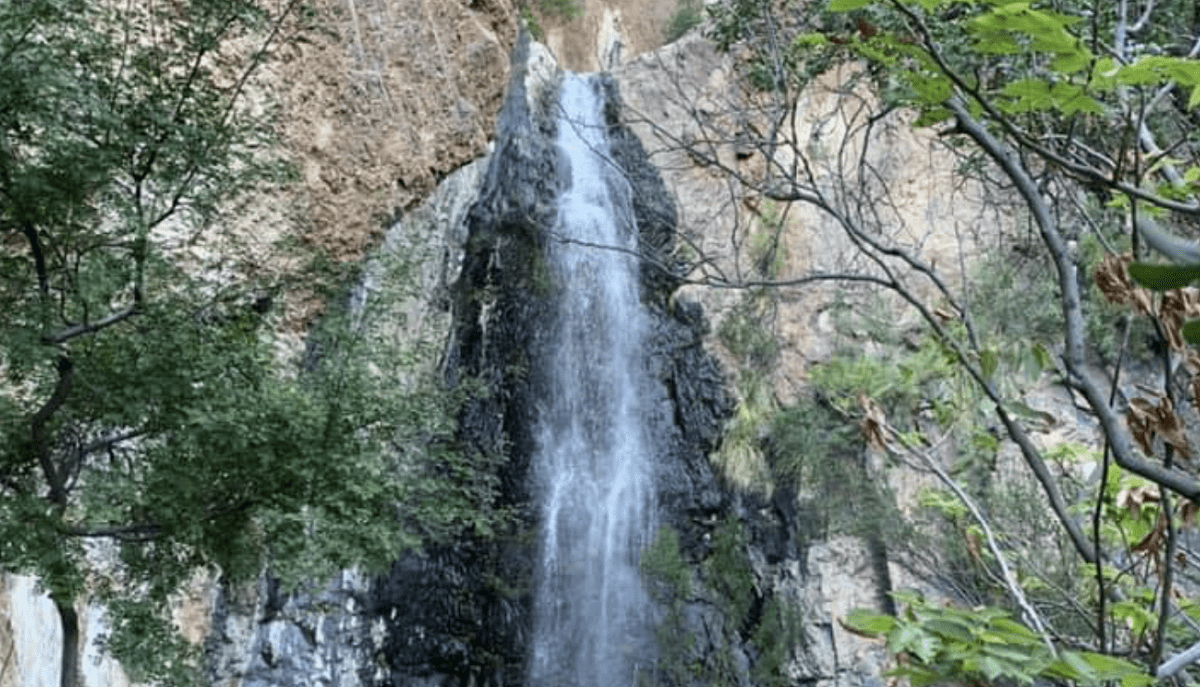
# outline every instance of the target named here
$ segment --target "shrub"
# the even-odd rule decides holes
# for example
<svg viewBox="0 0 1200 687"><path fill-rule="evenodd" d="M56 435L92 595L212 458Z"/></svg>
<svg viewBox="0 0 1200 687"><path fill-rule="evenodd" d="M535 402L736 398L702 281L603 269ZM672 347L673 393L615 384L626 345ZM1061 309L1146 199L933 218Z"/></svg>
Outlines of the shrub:
<svg viewBox="0 0 1200 687"><path fill-rule="evenodd" d="M699 0L679 0L675 10L668 22L664 32L665 43L672 43L680 38L689 31L702 23L704 16L703 2Z"/></svg>

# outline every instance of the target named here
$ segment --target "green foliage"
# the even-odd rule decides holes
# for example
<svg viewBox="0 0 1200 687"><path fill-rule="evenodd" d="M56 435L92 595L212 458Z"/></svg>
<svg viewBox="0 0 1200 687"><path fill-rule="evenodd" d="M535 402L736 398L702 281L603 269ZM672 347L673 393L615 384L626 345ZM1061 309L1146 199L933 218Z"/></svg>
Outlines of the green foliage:
<svg viewBox="0 0 1200 687"><path fill-rule="evenodd" d="M778 205L771 200L763 201L759 225L750 237L749 254L753 268L762 277L770 279L778 278L786 261L786 247L782 244L781 235L785 222L785 218Z"/></svg>
<svg viewBox="0 0 1200 687"><path fill-rule="evenodd" d="M975 315L975 324L982 335L989 341L999 338L1010 343L1041 341L1053 341L1061 332L1063 319L1053 267L1029 242L1014 241L1011 246L1002 246L986 255L970 268L972 287L969 293L971 310Z"/></svg>
<svg viewBox="0 0 1200 687"><path fill-rule="evenodd" d="M764 687L786 687L792 683L783 669L791 656L793 648L801 636L801 619L797 609L775 598L771 598L765 604L760 622L751 639L751 645L759 651L758 659L752 667L751 676L755 684Z"/></svg>
<svg viewBox="0 0 1200 687"><path fill-rule="evenodd" d="M739 396L738 406L724 433L721 445L713 458L729 481L740 488L769 493L772 485L762 451L762 443L776 408L769 376L778 354L778 342L769 324L770 302L756 300L752 295L727 315L718 328L717 337L738 362L739 371L736 385Z"/></svg>
<svg viewBox="0 0 1200 687"><path fill-rule="evenodd" d="M581 15L582 9L576 3L571 0L538 0L541 10L546 14L566 20L572 20L577 18Z"/></svg>
<svg viewBox="0 0 1200 687"><path fill-rule="evenodd" d="M705 584L716 593L718 606L725 617L738 624L747 617L755 596L753 571L748 558L748 544L747 535L739 519L730 517L720 524L713 533L712 550L702 567Z"/></svg>
<svg viewBox="0 0 1200 687"><path fill-rule="evenodd" d="M864 19L872 29L838 42L805 41L805 48L854 55L884 68L893 93L925 113L917 122L923 126L947 118L944 102L962 85L979 91L1001 115L1019 116L1042 112L1071 119L1079 115L1108 116L1121 89L1172 83L1189 95L1188 103L1200 102L1200 61L1172 55L1143 54L1125 62L1093 53L1087 34L1101 24L1083 21L1079 9L1069 13L1031 2L982 2L947 3L911 0L893 5L877 0L834 0L825 5L831 16L848 15ZM941 65L911 33L918 17L940 47ZM955 21L940 21L939 15L951 11L956 15ZM1105 29L1113 18L1105 14Z"/></svg>
<svg viewBox="0 0 1200 687"><path fill-rule="evenodd" d="M770 440L773 452L772 468L777 475L807 485L813 485L821 493L844 475L836 475L827 480L812 473L833 463L844 463L863 448L860 430L828 406L815 400L805 400L783 408L774 419L770 433Z"/></svg>
<svg viewBox="0 0 1200 687"><path fill-rule="evenodd" d="M665 43L672 43L680 38L689 31L702 23L704 18L704 3L700 0L678 0L676 7L669 20L664 30L664 37Z"/></svg>
<svg viewBox="0 0 1200 687"><path fill-rule="evenodd" d="M906 657L889 674L908 680L914 687L959 682L990 684L1002 679L1028 685L1040 680L1065 681L1086 685L1118 683L1123 687L1139 687L1156 682L1140 666L1121 658L1093 652L1050 648L1041 637L1000 609L980 607L969 610L931 603L914 594L895 593L894 598L907 606L899 618L861 609L850 612L843 621L848 628L865 635L885 638L890 654Z"/></svg>
<svg viewBox="0 0 1200 687"><path fill-rule="evenodd" d="M519 4L519 14L531 36L535 40L540 41L544 39L545 31L541 20L548 18L568 21L578 18L582 12L581 7L572 0L534 0L530 2L523 2Z"/></svg>
<svg viewBox="0 0 1200 687"><path fill-rule="evenodd" d="M180 587L201 572L239 581L269 569L293 587L353 563L378 570L402 550L469 530L486 536L494 521L490 459L458 450L451 437L456 398L438 387L430 374L433 353L419 336L403 342L363 326L364 311L331 314L320 340L319 362L301 374L284 366L272 336L277 296L292 287L320 293L329 277L312 269L290 282L258 275L270 246L245 247L216 217L246 194L293 177L271 154L272 114L245 105L240 90L284 36L289 19L248 0L121 5L33 0L0 5L0 306L0 368L7 383L0 400L0 571L34 574L61 607L89 594L108 605L114 622L107 646L136 676L166 684L187 684L199 653L176 636L167 603ZM113 543L118 562L99 566L80 542L99 539ZM222 272L206 271L178 247L193 241L212 253ZM388 266L396 283L412 288L414 255Z"/></svg>
<svg viewBox="0 0 1200 687"><path fill-rule="evenodd" d="M929 276L955 303L923 302L934 340L872 326L855 340L886 345L856 347L809 371L820 395L846 420L862 418L865 429L887 425L886 437L898 456L955 461L949 476L963 491L928 492L917 518L933 522L928 568L972 603L1004 604L1013 597L1028 599L1049 624L1049 636L1076 646L1104 645L1116 653L1155 661L1194 641L1194 631L1179 633L1163 596L1184 558L1170 553L1171 546L1187 547L1186 538L1168 539L1188 516L1183 503L1170 519L1159 509L1157 488L1113 473L1098 500L1096 485L1083 479L1099 459L1073 465L1053 449L1025 452L1026 462L1042 481L1008 471L1012 448L994 414L997 404L1024 427L1014 440L1062 420L1025 405L1021 400L1043 373L1094 364L1096 351L1111 365L1127 331L1136 350L1146 344L1130 314L1168 310L1179 320L1191 305L1127 288L1127 276L1152 289L1167 290L1200 282L1195 243L1142 229L1145 219L1192 214L1200 172L1193 107L1200 101L1200 66L1177 20L1193 14L1192 2L1167 0L1135 9L1123 3L1004 0L835 0L817 3L757 3L732 0L714 11L713 39L740 59L748 86L773 89L787 112L810 79L829 65L846 65L839 91L847 109L874 125L900 109L916 109L915 127L939 124L935 136L960 160L955 179L966 177L986 194L1020 192L1034 240L1001 246L969 274L964 287L935 265L897 264L924 251L878 215L861 220L867 210L895 197L886 177L833 192L818 174L781 179L782 185L843 226L861 250L853 258L876 264L852 275L888 273L913 300L925 298L915 283ZM925 607L918 615L879 621L904 659L902 673L916 684L1057 681L1143 683L1156 666L1136 666L1096 654L1053 650L986 608L961 616ZM1092 291L1077 302L1071 293L1094 271L1098 241L1118 253L1129 225L1137 226L1133 245L1155 249L1174 264L1135 263L1129 274L1109 270L1106 294L1124 292L1125 313L1110 308ZM1182 419L1164 403L1132 398L1128 423L1148 454L1147 423L1172 436L1174 449L1184 450ZM1082 565L1059 531L1091 519L1097 515L1096 546L1104 560L1121 560L1120 570ZM853 148L863 162L833 168L842 181L871 168L867 148L885 139L867 134ZM1044 495L1082 500L1072 518L1050 519L1045 512ZM829 161L796 141L787 152L806 173ZM1019 594L995 573L1002 555L1025 591ZM1078 359L1077 307L1083 310L1088 358ZM883 104L860 111L863 84L871 85ZM1128 444L1128 434L1105 423L1111 446ZM1189 342L1200 338L1200 322L1181 325ZM995 538L985 547L980 519L989 523ZM1059 464L1053 475L1041 470L1041 458ZM1090 392L1088 404L1102 417L1101 402ZM967 513L964 492L981 514ZM1129 370L1106 370L1117 380Z"/></svg>
<svg viewBox="0 0 1200 687"><path fill-rule="evenodd" d="M931 339L925 339L917 350L899 350L878 358L848 350L813 368L810 373L810 378L816 389L829 398L836 409L849 416L855 412L860 395L874 400L899 421L909 418L924 399L942 396L936 385L958 374L956 363L941 346Z"/></svg>
<svg viewBox="0 0 1200 687"><path fill-rule="evenodd" d="M191 644L182 637L169 616L162 614L159 604L144 598L137 598L109 589L103 591L100 597L106 604L111 629L104 642L103 649L121 660L122 669L137 683L199 687L203 683L196 668L200 663L200 647ZM146 651L153 646L154 651Z"/></svg>
<svg viewBox="0 0 1200 687"><path fill-rule="evenodd" d="M672 527L664 525L657 532L654 540L642 553L640 568L643 578L649 582L649 590L659 607L665 610L665 615L654 628L658 654L653 669L640 672L638 677L639 685L688 685L699 669L694 656L695 637L688 631L683 606L692 599L693 591L691 566L682 556L678 534Z"/></svg>
<svg viewBox="0 0 1200 687"><path fill-rule="evenodd" d="M692 584L690 568L682 556L677 532L669 526L664 525L660 527L653 541L641 554L640 565L641 574L654 584L663 586L660 592L654 594L655 597L678 601L690 598L692 594Z"/></svg>
<svg viewBox="0 0 1200 687"><path fill-rule="evenodd" d="M1132 279L1147 288L1157 291L1166 291L1185 287L1200 279L1200 265L1176 265L1141 263L1133 263L1128 268L1129 274Z"/></svg>
<svg viewBox="0 0 1200 687"><path fill-rule="evenodd" d="M528 5L523 5L520 9L520 14L521 18L524 22L527 29L534 40L541 41L544 37L544 30L537 18L536 14L532 11Z"/></svg>
<svg viewBox="0 0 1200 687"><path fill-rule="evenodd" d="M1138 284L1154 291L1162 292L1186 287L1200 280L1200 265L1158 264L1135 262L1128 266L1129 276ZM1179 330L1184 341L1193 345L1200 344L1200 320L1191 320L1183 323Z"/></svg>
<svg viewBox="0 0 1200 687"><path fill-rule="evenodd" d="M718 340L737 358L740 367L760 370L767 369L775 363L779 350L779 344L761 307L751 299L735 307L733 311L723 319L717 330Z"/></svg>
<svg viewBox="0 0 1200 687"><path fill-rule="evenodd" d="M653 598L664 613L656 628L658 656L653 667L639 673L639 685L677 687L700 684L722 687L739 684L737 667L730 647L745 641L753 661L751 672L756 684L771 687L788 685L783 669L802 633L798 611L781 599L769 597L760 604L749 557L747 535L740 521L731 516L718 523L712 534L711 548L700 565L699 586L694 576L695 566L682 556L677 532L667 526L660 527L654 540L642 553L641 570ZM706 629L718 650L700 656L696 649L695 627L688 627L685 606L696 602L716 605L724 622Z"/></svg>
<svg viewBox="0 0 1200 687"><path fill-rule="evenodd" d="M865 447L859 426L828 405L815 400L803 399L782 409L773 417L768 440L768 461L776 485L786 485L799 496L807 515L803 528L807 536L826 537L835 534L869 535L885 527L885 500L866 476L862 460Z"/></svg>

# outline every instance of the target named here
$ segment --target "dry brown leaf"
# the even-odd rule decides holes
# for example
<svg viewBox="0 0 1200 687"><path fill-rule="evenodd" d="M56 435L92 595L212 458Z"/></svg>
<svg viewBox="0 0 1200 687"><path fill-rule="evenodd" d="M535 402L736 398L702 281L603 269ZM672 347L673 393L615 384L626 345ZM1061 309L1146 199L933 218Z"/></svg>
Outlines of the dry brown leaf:
<svg viewBox="0 0 1200 687"><path fill-rule="evenodd" d="M1174 449L1184 458L1190 457L1190 448L1187 438L1184 423L1175 411L1169 398L1156 394L1157 398L1157 405L1142 397L1136 397L1130 400L1130 405L1126 415L1127 424L1132 436L1145 454L1152 455L1155 437L1161 437L1163 441Z"/></svg>
<svg viewBox="0 0 1200 687"><path fill-rule="evenodd" d="M1127 272L1127 265L1132 262L1132 255L1127 253L1120 255L1108 255L1097 266L1094 272L1094 280L1098 288L1107 300L1115 304L1123 304L1128 303L1133 286Z"/></svg>
<svg viewBox="0 0 1200 687"><path fill-rule="evenodd" d="M1184 500L1180 509L1180 519L1182 526L1187 527L1194 526L1196 522L1197 510L1198 508L1195 502L1188 500Z"/></svg>
<svg viewBox="0 0 1200 687"><path fill-rule="evenodd" d="M1149 486L1140 486L1123 489L1117 493L1116 502L1117 507L1129 510L1132 516L1136 518L1139 515L1141 506L1146 503L1157 503L1160 499L1157 488Z"/></svg>
<svg viewBox="0 0 1200 687"><path fill-rule="evenodd" d="M945 307L938 307L934 309L932 314L937 317L940 322L944 324L958 319L957 313Z"/></svg>
<svg viewBox="0 0 1200 687"><path fill-rule="evenodd" d="M1187 303L1179 289L1163 292L1159 310L1159 317L1164 329L1171 349L1177 351L1185 350L1186 345L1179 330L1184 321Z"/></svg>
<svg viewBox="0 0 1200 687"><path fill-rule="evenodd" d="M1190 450L1183 421L1174 410L1169 398L1162 398L1158 407L1158 431L1161 435L1165 443L1172 447L1184 458L1190 458Z"/></svg>
<svg viewBox="0 0 1200 687"><path fill-rule="evenodd" d="M1126 414L1127 424L1132 436L1144 453L1150 456L1153 452L1152 447L1154 436L1154 420L1155 416L1154 407L1142 397L1136 397L1130 400L1130 407Z"/></svg>
<svg viewBox="0 0 1200 687"><path fill-rule="evenodd" d="M1130 304L1137 313L1151 317L1154 309L1152 295L1146 289L1138 288L1132 292Z"/></svg>
<svg viewBox="0 0 1200 687"><path fill-rule="evenodd" d="M1134 285L1130 279L1127 268L1133 259L1130 253L1118 255L1107 255L1095 269L1094 279L1097 286L1106 299L1115 304L1129 304L1138 314L1153 315L1153 301L1149 292L1144 288Z"/></svg>
<svg viewBox="0 0 1200 687"><path fill-rule="evenodd" d="M857 399L858 403L864 414L860 426L865 440L869 447L879 450L886 450L886 443L883 429L887 426L886 416L878 404L864 394L859 394Z"/></svg>

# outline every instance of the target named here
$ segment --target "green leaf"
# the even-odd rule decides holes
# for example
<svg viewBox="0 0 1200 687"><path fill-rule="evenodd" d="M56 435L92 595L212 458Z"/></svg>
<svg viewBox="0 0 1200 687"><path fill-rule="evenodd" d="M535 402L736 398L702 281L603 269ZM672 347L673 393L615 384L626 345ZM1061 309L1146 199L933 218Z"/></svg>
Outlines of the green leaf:
<svg viewBox="0 0 1200 687"><path fill-rule="evenodd" d="M1050 68L1065 74L1076 72L1084 69L1089 66L1091 59L1091 54L1086 50L1080 49L1060 52L1050 64Z"/></svg>
<svg viewBox="0 0 1200 687"><path fill-rule="evenodd" d="M1053 359L1048 349L1044 344L1037 342L1031 348L1032 353L1039 367L1042 371L1053 369Z"/></svg>
<svg viewBox="0 0 1200 687"><path fill-rule="evenodd" d="M1100 115L1104 113L1104 108L1100 103L1089 95L1084 88L1078 85L1069 83L1057 83L1051 89L1051 96L1056 108L1064 114L1069 115L1081 112Z"/></svg>
<svg viewBox="0 0 1200 687"><path fill-rule="evenodd" d="M802 50L822 47L829 44L829 39L824 33L810 32L806 32L798 35L792 42L793 47Z"/></svg>
<svg viewBox="0 0 1200 687"><path fill-rule="evenodd" d="M887 644L889 652L896 654L908 651L911 647L917 643L924 634L918 626L914 624L901 624L893 631L888 634L887 640Z"/></svg>
<svg viewBox="0 0 1200 687"><path fill-rule="evenodd" d="M1121 687L1145 687L1159 682L1156 678L1144 672L1140 671L1127 673L1121 676L1119 680Z"/></svg>
<svg viewBox="0 0 1200 687"><path fill-rule="evenodd" d="M1131 278L1136 282L1150 289L1157 291L1165 291L1178 288L1183 288L1200 279L1200 264L1188 265L1166 265L1136 262L1131 264L1128 269Z"/></svg>
<svg viewBox="0 0 1200 687"><path fill-rule="evenodd" d="M962 621L945 618L936 618L930 620L925 623L925 628L939 636L961 642L966 643L970 643L974 641L974 637L971 632L968 624Z"/></svg>
<svg viewBox="0 0 1200 687"><path fill-rule="evenodd" d="M910 84L919 96L919 101L928 105L933 105L945 102L953 94L953 87L949 79L941 74L917 74L910 77Z"/></svg>
<svg viewBox="0 0 1200 687"><path fill-rule="evenodd" d="M952 117L952 113L947 108L940 106L934 106L923 110L919 117L913 123L913 128L922 128L943 122Z"/></svg>
<svg viewBox="0 0 1200 687"><path fill-rule="evenodd" d="M829 6L829 10L837 12L857 9L870 4L874 0L831 0Z"/></svg>
<svg viewBox="0 0 1200 687"><path fill-rule="evenodd" d="M1186 342L1196 345L1200 345L1200 320L1192 320L1185 323L1181 328L1181 334Z"/></svg>
<svg viewBox="0 0 1200 687"><path fill-rule="evenodd" d="M932 663L937 655L942 644L936 637L922 632L917 635L907 646L907 650L925 663Z"/></svg>
<svg viewBox="0 0 1200 687"><path fill-rule="evenodd" d="M1079 681L1088 682L1094 682L1096 679L1096 672L1092 665L1083 659L1081 655L1073 651L1064 651L1060 653L1061 660L1073 671Z"/></svg>
<svg viewBox="0 0 1200 687"><path fill-rule="evenodd" d="M1008 618L999 618L993 621L993 626L995 630L1004 632L1004 640L1009 643L1018 642L1034 645L1040 643L1040 638L1031 630L1025 626Z"/></svg>
<svg viewBox="0 0 1200 687"><path fill-rule="evenodd" d="M1126 660L1114 656L1093 652L1082 652L1080 657L1095 670L1100 678L1105 680L1118 678L1129 672L1144 673L1142 668Z"/></svg>
<svg viewBox="0 0 1200 687"><path fill-rule="evenodd" d="M843 621L850 629L860 633L872 636L880 636L890 633L896 626L897 622L894 616L878 614L872 611L860 608L851 610L845 617Z"/></svg>
<svg viewBox="0 0 1200 687"><path fill-rule="evenodd" d="M978 668L985 676L989 682L995 681L1000 676L1005 673L1004 668L993 657L985 656L978 660Z"/></svg>
<svg viewBox="0 0 1200 687"><path fill-rule="evenodd" d="M985 348L980 353L980 365L982 374L985 379L992 380L999 365L999 357L995 350L990 348Z"/></svg>

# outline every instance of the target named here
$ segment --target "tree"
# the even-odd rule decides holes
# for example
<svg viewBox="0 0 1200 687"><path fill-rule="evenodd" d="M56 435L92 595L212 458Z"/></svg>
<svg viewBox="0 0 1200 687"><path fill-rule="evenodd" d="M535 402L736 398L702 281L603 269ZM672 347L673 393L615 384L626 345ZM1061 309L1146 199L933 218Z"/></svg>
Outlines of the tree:
<svg viewBox="0 0 1200 687"><path fill-rule="evenodd" d="M1185 465L1191 450L1184 410L1200 360L1179 332L1182 322L1197 315L1195 291L1178 290L1197 276L1157 268L1148 248L1191 265L1199 261L1187 227L1200 214L1196 106L1200 99L1200 21L1192 2L852 0L812 3L731 1L714 7L710 36L739 62L743 79L727 100L677 89L677 106L695 116L688 137L658 127L660 141L726 178L733 190L729 208L763 217L768 201L793 213L803 212L830 252L843 246L845 260L793 275L763 268L780 238L755 239L771 222L736 220L729 242L753 259L724 266L696 245L691 282L764 291L825 283L868 284L893 293L919 315L928 335L954 367L953 380L971 383L967 396L942 392L941 430L994 447L983 427L997 427L1016 447L1079 563L1062 594L1038 603L1022 580L1005 560L1026 561L1033 543L1001 535L993 548L978 545L996 512L983 509L965 534L976 543L976 563L1053 653L1063 644L1134 657L1160 678L1174 675L1190 660L1166 660L1180 645L1198 645L1196 628L1174 597L1184 551L1179 532L1200 499L1200 483ZM1019 247L1045 268L1053 288L1055 337L1008 336L957 261L937 261L924 252L922 230L902 208L887 171L871 153L898 127L929 129L950 155L948 173L989 198L1004 200L1037 239ZM1039 417L1023 404L1028 363L1052 374L1081 401L1104 435L1098 484L1079 483L1029 432ZM868 438L890 453L929 460L930 470L940 470L917 421L886 413L868 396L841 407L862 422ZM1162 381L1159 390L1121 400L1137 318L1149 324ZM1102 353L1095 345L1104 297L1124 308L1117 345ZM798 110L807 86L828 86L822 129ZM1074 610L1071 623L1047 621L1048 610L1064 603ZM972 501L956 477L951 500ZM994 678L975 663L968 676ZM990 269L1008 269L1003 261L986 263ZM980 629L997 616L979 617Z"/></svg>
<svg viewBox="0 0 1200 687"><path fill-rule="evenodd" d="M447 427L453 399L413 373L423 364L415 342L387 364L409 382L368 369L379 342L359 313L327 317L321 362L300 375L278 360L269 333L273 306L293 284L262 269L264 247L238 243L226 217L234 201L271 183L287 183L288 166L272 153L271 115L249 101L246 89L277 46L300 35L295 1L269 7L251 0L190 0L144 3L31 0L0 5L0 367L7 383L0 402L0 571L35 574L58 610L63 629L62 686L78 683L78 602L89 597L107 603L113 627L106 645L138 679L183 683L193 678L198 650L180 639L169 617L170 595L201 570L235 582L260 573L265 562L291 586L335 567L386 565L404 548L488 523L489 482L451 483L443 473L463 467ZM214 260L201 264L188 249L199 243ZM320 275L310 271L298 277L311 292ZM409 265L398 264L392 274L404 286Z"/></svg>

